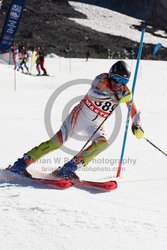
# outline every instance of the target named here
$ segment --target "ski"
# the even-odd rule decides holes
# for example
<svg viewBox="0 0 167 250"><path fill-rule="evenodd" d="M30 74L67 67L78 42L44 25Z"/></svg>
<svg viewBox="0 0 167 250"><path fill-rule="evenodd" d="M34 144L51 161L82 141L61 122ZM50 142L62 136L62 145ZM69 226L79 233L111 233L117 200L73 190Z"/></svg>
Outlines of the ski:
<svg viewBox="0 0 167 250"><path fill-rule="evenodd" d="M4 169L4 171L8 174L4 177L13 181L13 180L15 181L19 180L20 176L22 179L23 180L28 181L35 184L39 184L47 187L58 188L62 189L66 189L72 186L73 185L71 181L66 179L49 179L47 175L47 177L39 178L41 177L35 177L22 175L13 173L8 170L8 168Z"/></svg>
<svg viewBox="0 0 167 250"><path fill-rule="evenodd" d="M50 74L42 75L44 74L40 75L36 74L37 75L33 74L30 74L30 76L39 77L56 77L53 75L48 75Z"/></svg>
<svg viewBox="0 0 167 250"><path fill-rule="evenodd" d="M27 75L31 75L31 73L27 72L20 72L23 74Z"/></svg>
<svg viewBox="0 0 167 250"><path fill-rule="evenodd" d="M117 188L117 182L115 181L99 182L92 181L88 181L80 180L81 181L77 181L72 184L75 186L89 188L98 189L102 190L109 191L113 190Z"/></svg>
<svg viewBox="0 0 167 250"><path fill-rule="evenodd" d="M52 180L47 179L35 178L31 177L33 178L30 178L30 179L33 183L38 184L44 185L48 187L57 188L65 189L69 188L73 185L71 181L69 180L64 179Z"/></svg>
<svg viewBox="0 0 167 250"><path fill-rule="evenodd" d="M24 176L15 174L9 171L9 173L12 173L13 177L21 177L25 178L31 182L35 184L39 184L45 186L54 188L67 189L73 186L74 187L79 187L89 189L97 189L105 191L109 191L113 190L117 188L117 182L113 180L104 182L89 181L83 180L78 179L78 180L63 179L57 178L52 176L52 178L47 175L42 178L29 176ZM7 170L8 172L8 169L5 169L5 171Z"/></svg>
<svg viewBox="0 0 167 250"><path fill-rule="evenodd" d="M56 77L53 75L48 75L50 74L43 75L45 74L40 74L40 75L26 72L20 72L23 74L36 77Z"/></svg>
<svg viewBox="0 0 167 250"><path fill-rule="evenodd" d="M90 181L81 180L73 181L69 179L49 179L35 178L33 177L29 179L31 180L35 183L45 185L51 187L56 187L64 189L70 188L72 186L77 187L81 187L90 189L90 188L102 190L109 191L113 190L117 188L117 182L115 181L100 182Z"/></svg>

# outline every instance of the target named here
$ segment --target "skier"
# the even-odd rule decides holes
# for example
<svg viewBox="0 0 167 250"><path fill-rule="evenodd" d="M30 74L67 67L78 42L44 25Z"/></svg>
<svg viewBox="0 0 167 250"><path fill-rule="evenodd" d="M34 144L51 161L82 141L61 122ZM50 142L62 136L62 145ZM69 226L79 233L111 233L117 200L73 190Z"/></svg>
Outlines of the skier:
<svg viewBox="0 0 167 250"><path fill-rule="evenodd" d="M61 147L64 142L75 132L81 132L87 136L91 136L103 121L118 104L125 103L129 106L129 101L131 100L132 96L131 92L126 85L128 83L131 73L126 62L122 61L117 61L111 68L108 73L102 73L95 78L89 91L81 101L71 112L67 117L58 132L49 140L43 143L24 154L22 158L16 161L13 166L9 166L8 169L12 172L26 176L30 175L27 170L27 167L32 163L36 161L41 157L48 153ZM103 130L102 128L96 132L91 141L91 145L79 153L63 166L52 172L53 175L63 178L76 179L79 177L74 173L79 167L87 165L92 159L109 146ZM131 113L132 123L132 132L137 138L141 138L144 136L144 132L140 124L140 112L138 112L133 101Z"/></svg>
<svg viewBox="0 0 167 250"><path fill-rule="evenodd" d="M21 57L19 48L16 48L13 55L14 63L15 61L14 70L15 70L19 71L20 67L20 64L22 60Z"/></svg>
<svg viewBox="0 0 167 250"><path fill-rule="evenodd" d="M21 60L20 65L18 70L21 69L22 71L22 73L24 73L24 69L23 66L26 68L27 72L28 73L29 73L29 69L26 63L27 63L29 56L27 52L25 47L23 47L20 54L19 55L19 59Z"/></svg>
<svg viewBox="0 0 167 250"><path fill-rule="evenodd" d="M90 57L90 52L88 50L86 53L86 61L88 61Z"/></svg>
<svg viewBox="0 0 167 250"><path fill-rule="evenodd" d="M0 10L2 6L2 1L0 1Z"/></svg>
<svg viewBox="0 0 167 250"><path fill-rule="evenodd" d="M36 64L36 68L38 72L37 76L38 75L39 77L41 73L40 72L40 68L42 69L43 73L43 75L47 75L47 72L45 68L44 67L44 51L40 48L42 47L38 47L36 50L36 57L37 55Z"/></svg>

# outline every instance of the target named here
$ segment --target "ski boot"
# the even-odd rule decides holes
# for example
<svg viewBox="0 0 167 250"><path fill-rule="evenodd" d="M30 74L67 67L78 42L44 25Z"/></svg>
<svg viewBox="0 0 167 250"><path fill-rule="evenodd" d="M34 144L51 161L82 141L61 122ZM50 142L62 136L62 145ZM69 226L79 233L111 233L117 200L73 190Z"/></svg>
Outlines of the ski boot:
<svg viewBox="0 0 167 250"><path fill-rule="evenodd" d="M18 159L14 164L13 166L10 165L5 169L16 174L27 177L31 178L32 177L31 174L30 175L26 169L28 165L29 167L31 159L27 154L23 154L25 155L23 157Z"/></svg>
<svg viewBox="0 0 167 250"><path fill-rule="evenodd" d="M63 179L67 179L73 182L77 182L79 179L80 178L76 175L75 171L76 171L78 167L75 162L71 161L67 162L63 167L60 167L52 172L51 175L55 176L56 177L62 178Z"/></svg>

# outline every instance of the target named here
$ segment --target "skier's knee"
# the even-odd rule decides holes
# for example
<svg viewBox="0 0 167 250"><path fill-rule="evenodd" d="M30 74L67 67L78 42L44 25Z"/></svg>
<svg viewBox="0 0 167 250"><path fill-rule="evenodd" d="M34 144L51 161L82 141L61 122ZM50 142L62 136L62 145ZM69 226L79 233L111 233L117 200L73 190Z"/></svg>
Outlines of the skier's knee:
<svg viewBox="0 0 167 250"><path fill-rule="evenodd" d="M92 143L94 144L98 142L106 142L107 144L108 140L107 141L106 137L102 136L99 136L99 137L93 140Z"/></svg>
<svg viewBox="0 0 167 250"><path fill-rule="evenodd" d="M51 141L53 141L51 142L60 147L63 143L63 138L61 130L60 130L52 137Z"/></svg>

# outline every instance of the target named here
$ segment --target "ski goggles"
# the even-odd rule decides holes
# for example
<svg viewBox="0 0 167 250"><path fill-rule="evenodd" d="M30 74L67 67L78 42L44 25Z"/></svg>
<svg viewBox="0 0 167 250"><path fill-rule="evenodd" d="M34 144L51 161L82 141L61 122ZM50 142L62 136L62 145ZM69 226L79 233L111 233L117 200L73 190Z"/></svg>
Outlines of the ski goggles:
<svg viewBox="0 0 167 250"><path fill-rule="evenodd" d="M126 85L128 83L129 79L125 77L117 75L118 74L112 74L111 76L111 80L115 82L116 83L123 84L121 85Z"/></svg>

